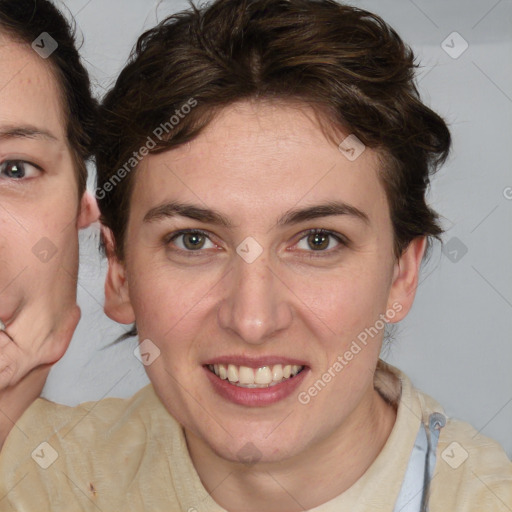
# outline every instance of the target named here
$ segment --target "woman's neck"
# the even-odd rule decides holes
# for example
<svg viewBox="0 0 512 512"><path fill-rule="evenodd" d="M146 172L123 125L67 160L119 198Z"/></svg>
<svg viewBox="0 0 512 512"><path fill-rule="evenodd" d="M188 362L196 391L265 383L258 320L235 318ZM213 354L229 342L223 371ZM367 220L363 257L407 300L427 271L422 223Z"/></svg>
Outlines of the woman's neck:
<svg viewBox="0 0 512 512"><path fill-rule="evenodd" d="M229 461L217 455L199 438L187 431L186 436L191 458L203 484L214 500L229 512L253 512L264 510L268 512L291 512L308 510L328 501L343 493L361 477L380 453L390 434L396 419L395 409L384 401L377 391L371 388L364 399L345 422L328 437L309 447L298 455L280 462L245 464Z"/></svg>

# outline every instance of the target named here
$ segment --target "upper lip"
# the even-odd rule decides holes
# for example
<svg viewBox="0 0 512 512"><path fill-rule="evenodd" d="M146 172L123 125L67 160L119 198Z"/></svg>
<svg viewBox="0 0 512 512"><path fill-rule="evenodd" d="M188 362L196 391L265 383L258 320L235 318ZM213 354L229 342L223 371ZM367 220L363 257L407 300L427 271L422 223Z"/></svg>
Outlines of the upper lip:
<svg viewBox="0 0 512 512"><path fill-rule="evenodd" d="M207 360L204 364L205 366L219 364L233 364L239 366L244 366L252 368L258 368L266 366L271 366L279 364L288 365L307 366L305 361L284 356L277 356L271 355L267 356L253 357L238 355L231 355L229 356L220 356Z"/></svg>

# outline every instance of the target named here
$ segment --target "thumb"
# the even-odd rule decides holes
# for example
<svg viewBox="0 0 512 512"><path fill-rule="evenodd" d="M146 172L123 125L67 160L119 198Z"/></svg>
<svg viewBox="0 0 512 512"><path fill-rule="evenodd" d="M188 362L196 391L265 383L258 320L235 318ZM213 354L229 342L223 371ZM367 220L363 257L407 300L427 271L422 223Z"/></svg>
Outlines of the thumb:
<svg viewBox="0 0 512 512"><path fill-rule="evenodd" d="M38 360L38 365L43 364L47 364L52 365L59 361L64 355L68 348L81 316L81 310L76 304L66 315L58 327L51 332L39 349Z"/></svg>

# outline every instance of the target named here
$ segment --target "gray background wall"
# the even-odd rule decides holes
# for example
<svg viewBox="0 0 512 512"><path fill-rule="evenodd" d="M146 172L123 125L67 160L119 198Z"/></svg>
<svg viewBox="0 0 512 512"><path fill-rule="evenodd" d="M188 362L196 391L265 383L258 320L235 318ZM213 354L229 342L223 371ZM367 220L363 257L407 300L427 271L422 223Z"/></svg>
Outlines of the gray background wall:
<svg viewBox="0 0 512 512"><path fill-rule="evenodd" d="M414 308L399 328L393 341L385 352L385 358L405 371L417 386L441 402L449 414L469 422L486 435L498 440L512 457L512 66L512 0L365 0L351 3L379 14L394 27L416 52L421 64L418 81L424 100L448 120L455 142L452 156L433 182L431 203L445 218L445 253L438 246L424 269ZM97 250L98 240L97 227L82 232L79 302L82 308L82 318L67 355L53 368L44 392L47 398L68 404L111 396L129 396L148 382L143 367L133 354L137 342L131 340L108 346L124 330L105 317L102 311L105 264ZM137 36L166 15L186 7L185 1L119 0L69 0L58 4L73 13L84 38L82 54L93 77L97 94L101 96L121 69ZM465 40L469 46L459 57ZM452 35L442 44L456 30L464 40Z"/></svg>

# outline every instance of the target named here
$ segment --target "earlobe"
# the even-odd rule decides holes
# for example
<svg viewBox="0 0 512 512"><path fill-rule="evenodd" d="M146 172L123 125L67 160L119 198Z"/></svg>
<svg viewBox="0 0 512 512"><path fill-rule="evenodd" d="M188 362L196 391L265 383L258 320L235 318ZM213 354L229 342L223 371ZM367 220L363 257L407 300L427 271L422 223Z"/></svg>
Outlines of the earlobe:
<svg viewBox="0 0 512 512"><path fill-rule="evenodd" d="M80 210L77 221L77 228L82 229L87 227L93 223L99 220L100 212L96 200L89 192L85 192L82 197L80 206Z"/></svg>
<svg viewBox="0 0 512 512"><path fill-rule="evenodd" d="M388 300L388 309L392 309L398 312L389 323L395 323L403 319L407 314L411 308L414 300L418 283L421 264L426 247L426 237L419 237L412 240L395 264L392 284ZM401 306L398 309L397 305Z"/></svg>
<svg viewBox="0 0 512 512"><path fill-rule="evenodd" d="M115 253L114 247L114 239L111 230L102 225L102 236L104 241L108 262L108 269L105 284L105 303L104 310L107 316L118 323L127 324L131 324L136 320L129 296L128 280L127 282L124 263L119 260Z"/></svg>

